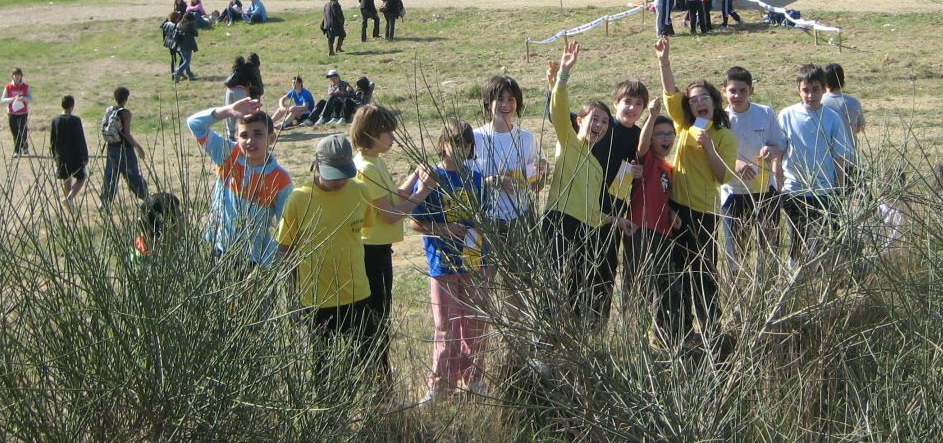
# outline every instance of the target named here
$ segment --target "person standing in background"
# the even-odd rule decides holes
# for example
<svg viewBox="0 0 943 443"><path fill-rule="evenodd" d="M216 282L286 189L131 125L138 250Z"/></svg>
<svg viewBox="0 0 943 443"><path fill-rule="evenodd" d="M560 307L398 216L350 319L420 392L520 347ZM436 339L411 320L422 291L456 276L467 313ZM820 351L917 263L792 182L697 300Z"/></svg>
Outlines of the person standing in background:
<svg viewBox="0 0 943 443"><path fill-rule="evenodd" d="M335 55L335 52L344 52L342 48L343 42L346 37L346 32L344 29L345 18L341 7L338 0L329 0L324 6L321 27L322 32L327 36L329 55ZM338 46L333 46L336 38Z"/></svg>
<svg viewBox="0 0 943 443"><path fill-rule="evenodd" d="M673 36L674 32L671 20L671 13L673 6L673 0L655 0L656 18L656 33L658 38L669 36Z"/></svg>
<svg viewBox="0 0 943 443"><path fill-rule="evenodd" d="M385 38L388 40L394 40L395 24L396 19L402 17L404 14L404 6L401 0L384 0L380 10L384 14L385 22Z"/></svg>
<svg viewBox="0 0 943 443"><path fill-rule="evenodd" d="M379 38L379 18L377 9L374 0L360 0L360 7L362 19L362 25L361 38L362 42L366 42L367 38L368 20L372 19L374 23L373 30L373 38Z"/></svg>
<svg viewBox="0 0 943 443"><path fill-rule="evenodd" d="M14 141L14 157L21 155L28 155L28 127L27 129L29 107L28 105L32 98L29 84L23 82L23 73L21 69L17 67L12 72L12 81L5 86L0 99L0 103L7 105L7 110L9 118L9 125Z"/></svg>
<svg viewBox="0 0 943 443"><path fill-rule="evenodd" d="M75 100L71 95L67 95L62 98L61 105L64 113L52 119L50 127L50 145L56 164L57 178L61 179L64 197L61 202L71 205L75 197L85 184L87 175L85 170L88 160L88 151L81 119L73 114Z"/></svg>

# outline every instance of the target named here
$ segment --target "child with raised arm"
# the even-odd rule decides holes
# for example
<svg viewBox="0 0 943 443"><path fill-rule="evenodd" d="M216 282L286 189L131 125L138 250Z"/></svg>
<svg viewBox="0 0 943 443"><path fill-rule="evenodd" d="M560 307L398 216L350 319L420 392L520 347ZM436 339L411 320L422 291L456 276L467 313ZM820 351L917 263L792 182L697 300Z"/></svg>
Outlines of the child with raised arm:
<svg viewBox="0 0 943 443"><path fill-rule="evenodd" d="M715 241L720 185L732 179L737 147L736 137L730 129L729 118L723 109L720 91L706 80L691 82L682 92L677 88L670 65L669 55L670 47L668 39L662 38L654 46L660 66L660 75L664 93L664 103L673 121L678 138L673 164L674 170L670 201L671 208L679 215L681 225L674 237L673 264L681 276L686 296L681 311L670 313L682 325L681 329L686 336L692 331L691 309L695 311L703 333L709 337L718 332L720 315L716 268L717 248Z"/></svg>
<svg viewBox="0 0 943 443"><path fill-rule="evenodd" d="M670 118L660 115L660 98L654 98L649 105L649 117L642 131L637 151L637 158L643 169L641 178L637 179L631 190L630 207L630 219L638 228L626 248L625 273L627 277L624 284L627 288L640 288L639 293L644 296L650 296L655 305L653 332L659 342L673 344L683 337L681 325L671 313L681 312L682 296L678 290L671 289L671 233L674 228L680 227L680 220L669 206L673 168L668 160L675 140L674 124Z"/></svg>
<svg viewBox="0 0 943 443"><path fill-rule="evenodd" d="M268 150L276 138L273 121L261 108L261 101L245 98L227 106L207 109L190 116L187 121L190 130L215 166L216 181L211 202L206 238L213 246L215 254L222 255L234 249L247 266L246 272L259 265L270 264L277 248L271 238L271 232L279 219L292 188L291 178ZM232 142L210 129L213 124L231 117L238 118L236 141Z"/></svg>
<svg viewBox="0 0 943 443"><path fill-rule="evenodd" d="M88 162L88 150L81 119L73 114L75 103L74 99L71 95L67 95L62 98L61 105L64 113L53 119L50 128L50 144L53 156L56 162L57 177L62 181L63 197L62 201L67 204L72 204L85 183L87 177L85 168Z"/></svg>
<svg viewBox="0 0 943 443"><path fill-rule="evenodd" d="M361 231L365 260L365 265L371 293L368 303L376 314L379 328L378 339L381 346L380 357L383 369L389 372L388 349L393 280L392 244L404 241L403 221L435 188L435 180L423 180L413 193L413 189L418 177L429 178L428 174L415 172L402 184L397 186L382 155L392 150L397 123L395 115L387 109L378 105L368 104L358 109L354 115L350 130L350 140L358 152L354 159L357 170L357 177L366 187L371 210L376 222L371 226L365 226Z"/></svg>
<svg viewBox="0 0 943 443"><path fill-rule="evenodd" d="M633 179L641 177L641 168L636 161L636 154L641 130L636 123L648 104L649 96L646 86L641 81L629 79L617 84L612 94L612 105L615 111L610 123L610 129L593 146L591 150L592 154L603 169L604 181L599 197L602 212L608 216L624 216L628 209L627 202ZM619 246L623 244L623 261L628 260L628 256L630 237L621 234L621 230L612 226L608 229L597 229L593 247L604 252L604 260L597 260L592 270L599 284L594 286L595 292L592 303L591 309L599 314L602 325L608 319L619 259ZM553 87L559 66L551 61L548 71L548 82ZM574 129L578 128L575 122L576 114L570 114Z"/></svg>
<svg viewBox="0 0 943 443"><path fill-rule="evenodd" d="M628 219L603 212L600 196L606 189L604 168L593 154L594 146L609 133L612 116L607 105L598 101L588 102L582 106L576 118L579 133L571 126L567 85L572 67L576 64L579 53L579 43L567 44L561 58L559 72L551 95L550 112L558 142L546 210L541 227L551 244L555 270L565 284L574 313L592 329L604 324L604 315L595 299L603 282L599 271L594 264L605 257L606 252L597 251L593 246L600 227L614 223L629 236L635 228Z"/></svg>
<svg viewBox="0 0 943 443"><path fill-rule="evenodd" d="M834 196L842 187L845 180L844 169L853 159L853 149L840 115L822 104L821 100L826 86L826 76L821 67L813 64L800 66L796 80L801 102L783 109L779 115L779 123L785 133L786 143L784 162L783 209L790 222L790 265L795 266L798 260L806 251L806 245L813 237L825 234L836 211Z"/></svg>
<svg viewBox="0 0 943 443"><path fill-rule="evenodd" d="M723 219L722 223L725 241L725 253L731 273L735 275L739 272L747 238L758 244L757 254L758 263L764 263L763 257L775 253L779 232L780 205L779 188L782 183L782 158L783 134L771 107L751 102L751 97L754 92L752 74L742 67L734 66L727 71L723 83L723 93L729 104L726 111L738 142L734 177L721 187Z"/></svg>
<svg viewBox="0 0 943 443"><path fill-rule="evenodd" d="M374 225L374 213L370 208L367 186L355 179L356 171L351 145L347 138L339 133L323 138L318 144L312 166L313 177L291 193L285 206L276 237L280 256L292 266L296 266L294 290L298 297L304 317L316 336L330 337L339 334L351 334L357 342L360 357L365 360L370 354L377 328L375 316L369 306L370 286L365 267L362 229Z"/></svg>
<svg viewBox="0 0 943 443"><path fill-rule="evenodd" d="M431 170L439 186L412 213L411 228L423 235L423 242L429 269L431 302L434 325L432 371L428 380L428 391L419 403L426 403L440 399L455 391L460 380L464 382L465 390L479 394L484 388L482 347L486 325L476 307L480 285L479 274L482 243L476 240L474 213L481 207L482 175L476 171L465 167L465 163L474 156L475 149L472 129L467 123L449 119L438 137L437 147L441 162ZM415 193L423 186L421 181L415 185Z"/></svg>

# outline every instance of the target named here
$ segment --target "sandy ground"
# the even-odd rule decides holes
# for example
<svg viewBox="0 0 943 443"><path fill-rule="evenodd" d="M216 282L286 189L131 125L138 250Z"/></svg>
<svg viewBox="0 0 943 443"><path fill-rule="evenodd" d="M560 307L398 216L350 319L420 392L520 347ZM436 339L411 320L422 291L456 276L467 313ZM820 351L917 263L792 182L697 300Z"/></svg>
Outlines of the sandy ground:
<svg viewBox="0 0 943 443"><path fill-rule="evenodd" d="M106 4L85 4L78 2L62 5L50 4L19 7L10 5L1 9L8 17L18 16L29 17L32 25L50 25L84 21L107 20L122 17L147 18L164 16L167 12L168 1L158 0L117 0ZM831 0L827 2L820 0L766 0L766 3L777 6L787 6L804 11L813 11L817 9L840 10L853 10L875 12L943 12L943 0ZM623 7L628 8L636 3L622 0L478 0L461 2L453 0L405 0L406 8L441 8L446 6L488 8L516 8L558 6L562 5L566 8L576 8L588 6L611 8ZM270 12L275 14L287 10L309 9L315 12L319 11L321 2L317 0L268 0L266 5ZM206 8L210 10L224 8L226 0L205 0ZM0 31L22 24L15 20L2 20L0 24ZM356 0L341 0L342 7L349 10L357 8ZM750 4L745 0L740 0L741 5ZM805 13L810 17L814 18L814 14Z"/></svg>

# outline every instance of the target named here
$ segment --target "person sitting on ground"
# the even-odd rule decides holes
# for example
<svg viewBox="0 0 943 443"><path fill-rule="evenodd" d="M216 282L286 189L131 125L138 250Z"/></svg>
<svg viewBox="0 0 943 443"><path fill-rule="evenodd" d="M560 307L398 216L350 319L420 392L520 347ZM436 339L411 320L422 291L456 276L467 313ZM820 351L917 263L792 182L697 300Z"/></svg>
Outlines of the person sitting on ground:
<svg viewBox="0 0 943 443"><path fill-rule="evenodd" d="M184 15L188 16L199 29L212 29L212 24L207 15L202 0L190 0L190 3L186 10Z"/></svg>
<svg viewBox="0 0 943 443"><path fill-rule="evenodd" d="M243 12L243 6L241 0L231 0L227 6L223 11L220 16L220 21L228 23L231 26L235 20L241 20Z"/></svg>
<svg viewBox="0 0 943 443"><path fill-rule="evenodd" d="M263 23L268 21L268 17L266 8L261 0L250 0L243 14L243 18L248 24Z"/></svg>
<svg viewBox="0 0 943 443"><path fill-rule="evenodd" d="M81 119L73 114L75 101L71 95L67 95L62 98L61 105L64 113L53 119L50 128L50 144L53 156L56 162L57 178L61 179L64 196L62 201L70 205L87 180L85 168L88 162L88 151Z"/></svg>
<svg viewBox="0 0 943 443"><path fill-rule="evenodd" d="M174 6L173 10L181 15L181 17L185 14L189 5L188 4L186 0L174 0Z"/></svg>
<svg viewBox="0 0 943 443"><path fill-rule="evenodd" d="M358 107L373 103L373 92L375 88L375 84L366 77L360 77L355 84L356 97L355 101Z"/></svg>
<svg viewBox="0 0 943 443"><path fill-rule="evenodd" d="M345 18L341 7L338 0L329 0L324 6L321 27L322 32L326 35L328 43L329 55L335 55L335 52L344 52L342 47L346 34L344 27ZM338 46L333 46L336 38Z"/></svg>
<svg viewBox="0 0 943 443"><path fill-rule="evenodd" d="M177 237L183 220L179 198L172 194L164 192L160 192L146 197L142 203L139 223L140 231L134 241L135 257L148 257L159 251L163 239Z"/></svg>
<svg viewBox="0 0 943 443"><path fill-rule="evenodd" d="M325 124L337 126L346 122L351 117L356 106L354 99L356 96L356 92L348 82L341 80L340 75L337 71L332 69L327 72L326 78L331 79L331 85L329 85L327 92L327 99L319 101L315 109L311 114L311 119L315 116L319 116L318 120L312 123L310 118L301 125L306 126L312 126L319 127Z"/></svg>
<svg viewBox="0 0 943 443"><path fill-rule="evenodd" d="M301 122L307 120L314 108L315 101L311 92L303 87L302 77L298 76L293 79L293 89L287 92L285 96L280 100L280 105L278 109L272 117L280 129L284 129L291 126L297 122Z"/></svg>

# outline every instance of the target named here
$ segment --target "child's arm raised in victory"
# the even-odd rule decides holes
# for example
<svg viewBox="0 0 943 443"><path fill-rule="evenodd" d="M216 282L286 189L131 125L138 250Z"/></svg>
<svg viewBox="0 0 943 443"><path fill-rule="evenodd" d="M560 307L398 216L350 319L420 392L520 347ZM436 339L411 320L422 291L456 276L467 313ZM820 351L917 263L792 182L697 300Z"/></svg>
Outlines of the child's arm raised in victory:
<svg viewBox="0 0 943 443"><path fill-rule="evenodd" d="M668 38L663 37L655 43L654 47L659 64L661 84L666 95L670 95L675 93L678 91L670 64L669 54L670 52L670 44Z"/></svg>
<svg viewBox="0 0 943 443"><path fill-rule="evenodd" d="M660 112L660 97L655 96L650 102L648 108L649 112L649 116L645 124L642 129L639 140L639 144L637 150L637 159L645 156L649 149L655 121Z"/></svg>

